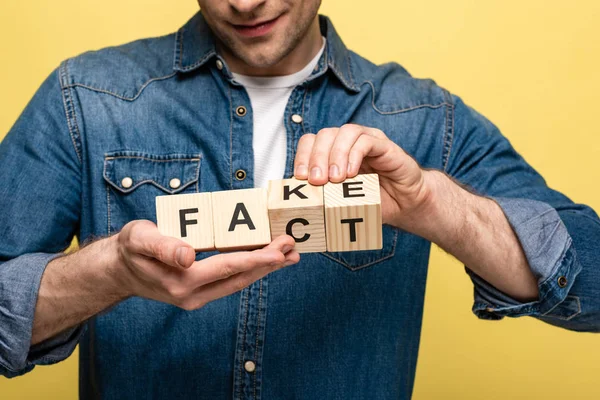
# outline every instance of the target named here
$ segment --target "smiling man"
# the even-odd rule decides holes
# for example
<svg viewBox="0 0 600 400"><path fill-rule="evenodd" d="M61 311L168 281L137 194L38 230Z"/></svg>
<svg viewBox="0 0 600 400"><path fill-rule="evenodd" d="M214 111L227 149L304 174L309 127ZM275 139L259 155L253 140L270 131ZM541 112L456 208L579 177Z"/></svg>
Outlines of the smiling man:
<svg viewBox="0 0 600 400"><path fill-rule="evenodd" d="M418 351L430 242L436 243L463 262L475 286L474 314L487 320L528 315L567 329L598 332L600 304L597 300L600 224L594 211L547 187L543 179L519 156L494 125L431 80L416 80L397 64L377 66L347 49L327 18L317 15L320 0L199 0L201 11L175 34L84 54L66 61L47 79L0 146L0 233L0 373L10 377L27 373L36 365L60 362L80 343L80 396L85 399L408 399L411 395ZM316 185L345 180L362 172L379 173L384 224L382 250L361 252L304 254L298 266L269 273L300 261L291 237L281 236L261 250L226 254L197 253L186 244L160 235L155 225L154 202L157 195L265 187L269 180L295 176ZM75 234L86 246L71 255L61 254Z"/></svg>

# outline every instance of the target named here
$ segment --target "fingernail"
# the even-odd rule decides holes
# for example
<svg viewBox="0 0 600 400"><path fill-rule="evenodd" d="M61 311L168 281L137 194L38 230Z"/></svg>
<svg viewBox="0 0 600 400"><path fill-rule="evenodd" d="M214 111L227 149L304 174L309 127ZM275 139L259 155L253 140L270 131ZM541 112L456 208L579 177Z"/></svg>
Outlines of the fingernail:
<svg viewBox="0 0 600 400"><path fill-rule="evenodd" d="M293 246L287 245L285 245L282 249L282 253L285 254L289 252L289 251L293 249Z"/></svg>
<svg viewBox="0 0 600 400"><path fill-rule="evenodd" d="M176 260L177 262L181 267L185 267L186 260L187 256L188 248L185 247L181 247L177 249L176 254Z"/></svg>
<svg viewBox="0 0 600 400"><path fill-rule="evenodd" d="M310 177L311 177L312 180L320 178L322 176L322 172L320 168L321 167L315 167L313 168L312 168Z"/></svg>
<svg viewBox="0 0 600 400"><path fill-rule="evenodd" d="M330 177L339 177L340 173L339 167L335 164L332 164L329 169L329 173Z"/></svg>
<svg viewBox="0 0 600 400"><path fill-rule="evenodd" d="M307 176L308 172L308 169L306 165L300 165L296 167L295 172L295 176L300 177L302 177Z"/></svg>
<svg viewBox="0 0 600 400"><path fill-rule="evenodd" d="M350 163L348 163L347 168L347 174L351 174L352 172L353 165Z"/></svg>

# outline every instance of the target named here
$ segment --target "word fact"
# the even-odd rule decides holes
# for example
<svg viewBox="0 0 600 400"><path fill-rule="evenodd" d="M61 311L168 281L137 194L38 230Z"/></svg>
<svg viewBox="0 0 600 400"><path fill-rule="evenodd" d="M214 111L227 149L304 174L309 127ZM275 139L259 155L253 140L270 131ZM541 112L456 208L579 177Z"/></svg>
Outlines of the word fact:
<svg viewBox="0 0 600 400"><path fill-rule="evenodd" d="M295 248L299 253L373 250L382 248L382 226L380 188L377 174L362 174L339 183L328 183L323 186L315 186L295 178L270 181L268 189L260 188L160 196L156 197L156 213L159 232L164 235L179 238L199 251L217 250L222 251L243 250L260 248L270 243L272 239L282 234L291 235L295 241Z"/></svg>

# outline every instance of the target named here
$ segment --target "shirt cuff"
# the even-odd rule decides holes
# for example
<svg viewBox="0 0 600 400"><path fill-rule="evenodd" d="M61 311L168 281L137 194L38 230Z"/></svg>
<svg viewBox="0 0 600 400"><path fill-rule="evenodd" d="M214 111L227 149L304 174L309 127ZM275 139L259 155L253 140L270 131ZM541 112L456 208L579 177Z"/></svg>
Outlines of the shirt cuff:
<svg viewBox="0 0 600 400"><path fill-rule="evenodd" d="M537 301L522 303L500 291L467 268L466 270L474 284L474 300L473 313L481 319L498 320L506 316L510 317L531 316L538 317L548 315L554 312L564 313L560 306L565 299L576 277L581 270L571 238L557 211L549 205L540 201L525 199L491 198L500 206L520 242L530 267L538 283L539 297Z"/></svg>
<svg viewBox="0 0 600 400"><path fill-rule="evenodd" d="M82 331L82 327L76 327L64 332L34 346L31 346L32 329L35 309L42 275L48 263L63 254L32 253L20 256L0 264L0 374L10 378L21 375L30 371L38 364L51 364L67 358L75 348Z"/></svg>

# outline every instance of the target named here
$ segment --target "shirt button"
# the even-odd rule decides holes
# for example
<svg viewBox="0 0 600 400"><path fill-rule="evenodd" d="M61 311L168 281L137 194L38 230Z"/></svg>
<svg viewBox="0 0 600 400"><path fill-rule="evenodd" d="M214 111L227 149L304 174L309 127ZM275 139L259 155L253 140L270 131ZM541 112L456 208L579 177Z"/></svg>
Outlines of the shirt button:
<svg viewBox="0 0 600 400"><path fill-rule="evenodd" d="M246 361L244 365L244 367L246 371L251 373L255 371L256 367L255 363L252 361Z"/></svg>
<svg viewBox="0 0 600 400"><path fill-rule="evenodd" d="M123 188L129 188L133 185L133 181L131 177L126 177L122 179L121 184Z"/></svg>
<svg viewBox="0 0 600 400"><path fill-rule="evenodd" d="M298 124L302 123L303 119L302 116L298 115L299 114L295 114L291 116L291 119L294 123Z"/></svg>
<svg viewBox="0 0 600 400"><path fill-rule="evenodd" d="M244 106L240 106L236 108L236 114L241 117L245 116L247 112L246 108Z"/></svg>
<svg viewBox="0 0 600 400"><path fill-rule="evenodd" d="M235 178L240 181L241 181L245 179L247 174L245 173L247 172L242 169L238 169L235 173Z"/></svg>
<svg viewBox="0 0 600 400"><path fill-rule="evenodd" d="M181 183L181 182L178 178L174 178L170 180L169 184L172 189L176 189L180 187Z"/></svg>
<svg viewBox="0 0 600 400"><path fill-rule="evenodd" d="M219 59L217 59L216 62L216 66L218 70L222 70L223 68L223 62Z"/></svg>
<svg viewBox="0 0 600 400"><path fill-rule="evenodd" d="M564 276L560 276L558 279L558 283L559 287L563 288L568 285L567 284L568 282L566 277Z"/></svg>

